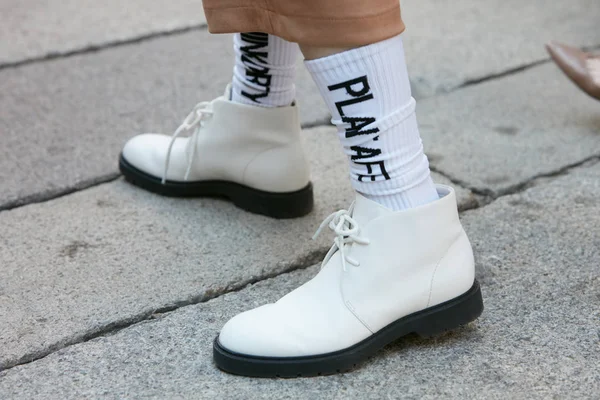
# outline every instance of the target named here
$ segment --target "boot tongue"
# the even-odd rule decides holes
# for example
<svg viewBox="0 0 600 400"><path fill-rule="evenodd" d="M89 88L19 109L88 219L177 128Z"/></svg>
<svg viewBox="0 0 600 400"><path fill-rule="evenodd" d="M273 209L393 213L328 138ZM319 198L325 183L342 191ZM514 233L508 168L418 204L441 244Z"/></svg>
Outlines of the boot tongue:
<svg viewBox="0 0 600 400"><path fill-rule="evenodd" d="M357 193L355 203L354 209L352 214L352 218L357 221L360 227L364 227L371 221L379 217L392 214L395 212Z"/></svg>

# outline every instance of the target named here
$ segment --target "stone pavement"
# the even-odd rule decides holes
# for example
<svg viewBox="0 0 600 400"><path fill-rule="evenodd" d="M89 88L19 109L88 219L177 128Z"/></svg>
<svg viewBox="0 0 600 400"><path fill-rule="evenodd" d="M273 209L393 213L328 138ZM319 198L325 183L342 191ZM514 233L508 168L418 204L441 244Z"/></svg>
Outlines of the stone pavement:
<svg viewBox="0 0 600 400"><path fill-rule="evenodd" d="M402 4L408 27L405 42L423 137L437 181L453 184L458 189L463 221L474 247L486 310L478 321L454 333L426 341L411 336L392 345L354 372L338 376L295 380L257 380L230 376L218 371L211 362L211 342L225 321L240 311L273 300L312 277L330 242L308 240L323 217L351 201L344 160L322 103L307 73L299 67L298 87L306 144L314 174L316 210L306 217L286 222L245 213L223 201L208 199L171 199L149 194L127 184L118 175L115 159L124 141L138 131L172 131L196 101L218 96L229 79L232 49L229 36L209 36L199 2L186 0L143 2L37 1L0 0L0 42L0 399L163 398L324 398L339 399L454 398L600 398L600 104L584 96L549 63L542 44L552 38L591 48L600 47L600 4L595 0L561 2L502 0L443 2L427 0Z"/></svg>

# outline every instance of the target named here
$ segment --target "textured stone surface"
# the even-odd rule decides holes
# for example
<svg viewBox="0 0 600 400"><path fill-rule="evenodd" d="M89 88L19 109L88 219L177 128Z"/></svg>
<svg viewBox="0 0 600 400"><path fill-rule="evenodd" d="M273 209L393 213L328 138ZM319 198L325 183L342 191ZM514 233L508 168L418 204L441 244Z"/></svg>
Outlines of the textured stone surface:
<svg viewBox="0 0 600 400"><path fill-rule="evenodd" d="M136 38L155 33L164 33L206 23L201 1L195 0L155 0L151 1L139 0L105 0L101 2L90 0L0 0L0 13L2 20L0 27L0 37L12 39L0 41L0 64L17 62L33 58L37 58L55 54L62 54L82 49Z"/></svg>
<svg viewBox="0 0 600 400"><path fill-rule="evenodd" d="M0 207L22 203L49 196L117 173L118 154L127 139L138 132L173 132L197 102L211 99L222 94L231 77L233 51L230 36L222 35L207 40L209 33L202 31L114 48L89 55L77 56L0 71ZM329 116L312 81L305 69L299 69L298 88L302 122L306 123L324 122Z"/></svg>
<svg viewBox="0 0 600 400"><path fill-rule="evenodd" d="M116 156L126 138L141 130L172 132L194 103L220 94L231 75L231 42L229 36L217 35L210 37L206 29L63 59L0 71L0 208L31 202L114 177L116 173ZM408 27L405 43L415 94L418 98L459 86L466 81L498 73L545 58L542 43L554 37L578 45L600 45L596 27L600 14L600 4L595 0L579 0L548 5L544 0L492 0L484 8L469 1L446 3L434 0L404 3L403 10ZM204 21L199 2L186 0L145 2L139 1L94 3L83 1L0 0L0 37L11 39L0 41L0 61L14 62L26 57L68 51L87 46L185 27ZM306 71L299 67L299 98L304 123L312 124L327 120L327 113ZM501 100L489 93L477 106L489 108L488 113L499 109L493 105L497 99L513 104L534 99L544 106L544 86L514 98L511 89L503 88ZM575 103L562 101L549 104L560 113L569 114L585 100L555 70L543 78L560 82L559 91L566 90L577 99ZM463 118L449 118L449 124L464 123L464 113L471 123L481 117L463 106L464 97L439 100L453 102L452 113L462 114ZM513 114L528 115L513 105L502 112L511 112L497 122L500 130L509 134L514 131ZM422 107L445 117L452 117L436 108ZM511 85L512 81L500 81L499 86ZM480 165L469 165L468 169L481 169ZM457 131L462 134L468 131L459 126ZM573 132L563 132L573 139ZM460 160L465 161L461 147ZM493 181L504 180L494 175ZM427 112L420 112L422 120Z"/></svg>
<svg viewBox="0 0 600 400"><path fill-rule="evenodd" d="M116 156L127 138L141 131L171 131L196 99L217 96L228 80L218 69L224 61L213 58L209 62L197 63L182 62L177 64L177 73L164 76L177 52L163 39L136 46L128 46L96 54L95 59L81 56L0 72L10 79L0 81L0 97L2 145L0 149L0 207L21 204L116 174ZM418 113L423 138L433 166L469 187L500 193L519 185L538 175L552 172L600 153L600 110L595 102L584 96L551 65L544 65L525 72L419 102ZM300 100L303 122L326 121L325 108L305 70L301 70ZM231 52L216 44L226 45L229 39L221 37L211 42L214 52ZM186 36L191 51L195 50L193 34ZM148 80L149 71L154 71L153 80ZM144 46L144 51L131 52ZM210 50L205 48L197 56Z"/></svg>
<svg viewBox="0 0 600 400"><path fill-rule="evenodd" d="M56 347L77 339L165 308L213 297L221 293L293 267L306 266L318 261L331 242L327 234L318 242L311 242L310 237L326 215L350 204L352 193L346 175L347 166L332 128L316 128L306 132L314 177L316 208L309 216L296 220L279 221L246 213L223 201L210 199L190 200L163 198L133 187L121 180L47 202L0 213L0 270L3 278L0 282L0 339L0 367L37 357ZM468 191L457 188L461 207L472 207L475 199ZM437 182L448 183L442 177L435 175Z"/></svg>
<svg viewBox="0 0 600 400"><path fill-rule="evenodd" d="M568 2L556 2L549 6L546 0L487 0L484 7L471 1L442 2L435 0L423 0L402 3L403 16L407 26L407 52L417 92L421 96L455 87L466 81L497 73L546 58L542 43L555 39L582 46L600 45L600 39L597 34L597 22L600 18L600 6L596 0L576 0ZM201 2L197 0L154 0L150 2L139 0L121 1L111 0L100 3L89 0L48 1L36 0L0 0L0 15L4 16L0 28L0 36L12 39L0 41L0 64L65 52L160 32L167 32L205 23Z"/></svg>
<svg viewBox="0 0 600 400"><path fill-rule="evenodd" d="M421 127L421 133L431 162L434 167L468 187L499 194L515 188L537 176L552 173L590 157L600 155L600 107L598 102L585 96L552 65L546 64L516 75L469 87L444 96L437 96L420 102L417 111Z"/></svg>
<svg viewBox="0 0 600 400"><path fill-rule="evenodd" d="M548 58L543 45L550 40L558 40L580 46L600 46L600 38L597 27L600 20L600 3L595 0L582 0L549 3L545 0L488 0L484 2L427 0L423 1L405 1L402 5L403 18L407 24L406 37L408 63L416 94L420 97L429 95L437 91L444 91L460 85L467 81L476 80Z"/></svg>
<svg viewBox="0 0 600 400"><path fill-rule="evenodd" d="M304 219L282 222L247 214L220 200L169 200L137 190L120 180L49 202L0 213L0 369L31 360L64 347L42 359L0 373L0 399L159 398L391 398L600 398L600 329L598 265L600 261L600 164L580 168L564 176L537 181L537 187L462 215L475 250L487 311L477 323L435 340L408 338L397 342L355 372L341 376L300 380L255 380L220 374L211 363L210 343L225 321L240 311L278 298L316 273L315 267L270 279L243 289L249 283L316 262L330 243L327 237L316 243L308 239L324 215L348 205L352 193L346 179L346 164L331 128L319 128L306 132L316 191L317 209ZM231 42L228 36L211 36L201 29L55 60L2 69L2 65L203 24L199 1L78 1L0 0L0 208L46 197L116 176L116 155L126 139L138 131L172 131L195 103L219 95L231 76ZM600 153L600 109L567 81L554 66L547 65L420 102L418 108L424 141L434 167L464 185L497 194ZM548 3L542 0L490 0L485 3L427 0L402 3L408 29L404 39L415 96L419 99L547 58L542 44L552 38L580 46L599 46L600 3L596 0ZM298 84L303 123L323 123L327 114L308 74L300 67ZM458 188L462 208L472 208L478 201L468 190ZM242 290L168 313L172 308L209 299L236 288ZM139 320L145 321L120 331L112 330Z"/></svg>
<svg viewBox="0 0 600 400"><path fill-rule="evenodd" d="M227 375L216 370L211 360L211 342L225 321L240 311L274 300L306 280L316 272L315 268L283 275L202 304L186 307L107 336L66 348L43 359L0 373L0 395L3 399L164 398L282 399L287 398L360 399L434 398L539 399L558 398L594 399L600 397L600 351L599 347L600 327L598 264L600 257L600 230L591 228L600 225L600 164L595 164L538 186L517 195L504 197L488 206L463 214L463 221L474 245L478 268L477 275L482 285L486 310L478 321L453 333L427 340L411 337L396 342L354 372L337 376L293 380L251 379Z"/></svg>

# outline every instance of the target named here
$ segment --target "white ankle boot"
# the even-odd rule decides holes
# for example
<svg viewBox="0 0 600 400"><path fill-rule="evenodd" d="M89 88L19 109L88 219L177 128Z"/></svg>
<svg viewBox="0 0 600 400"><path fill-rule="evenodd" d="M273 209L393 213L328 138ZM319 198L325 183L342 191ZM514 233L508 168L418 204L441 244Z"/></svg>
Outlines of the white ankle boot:
<svg viewBox="0 0 600 400"><path fill-rule="evenodd" d="M238 206L246 210L279 218L296 217L304 215L311 211L313 204L312 188L309 178L309 169L301 141L297 106L270 108L257 107L235 103L229 100L229 87L224 95L210 102L199 103L172 137L159 134L144 134L136 136L127 142L120 157L120 169L127 180L150 191L171 196L215 196L228 198ZM177 137L187 131L193 131L189 137Z"/></svg>
<svg viewBox="0 0 600 400"><path fill-rule="evenodd" d="M333 246L325 258L320 272L316 277L278 301L238 315L227 323L214 343L214 359L218 367L230 373L252 376L281 377L309 376L347 371L392 341L413 332L423 336L430 336L473 321L482 313L483 306L479 285L474 279L474 261L470 243L459 221L455 195L452 188L441 185L437 187L440 200L417 208L394 212L358 194L350 211L343 210L333 214L325 222L337 234Z"/></svg>

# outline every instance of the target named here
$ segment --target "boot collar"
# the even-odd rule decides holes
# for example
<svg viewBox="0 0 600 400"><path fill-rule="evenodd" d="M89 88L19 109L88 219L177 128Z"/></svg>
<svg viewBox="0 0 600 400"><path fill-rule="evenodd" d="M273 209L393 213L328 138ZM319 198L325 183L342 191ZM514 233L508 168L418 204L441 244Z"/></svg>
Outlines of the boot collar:
<svg viewBox="0 0 600 400"><path fill-rule="evenodd" d="M352 215L352 218L357 221L360 227L365 227L370 222L380 217L403 213L405 214L414 213L419 213L424 212L426 208L432 207L433 204L439 202L440 200L444 202L454 200L451 198L445 198L449 196L454 197L454 192L451 187L443 185L435 185L440 199L434 202L410 209L398 211L393 211L374 201L367 198L359 193L356 194L356 198Z"/></svg>

